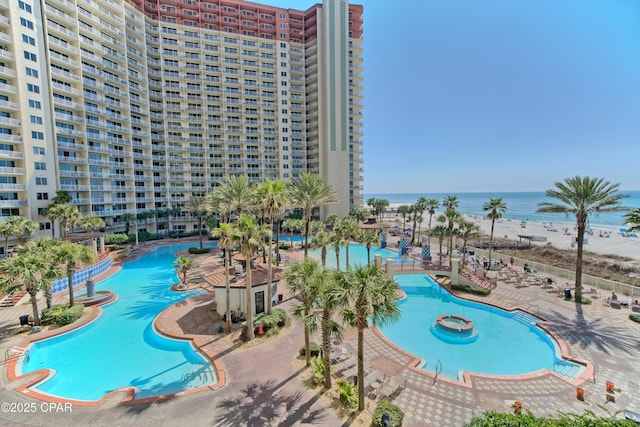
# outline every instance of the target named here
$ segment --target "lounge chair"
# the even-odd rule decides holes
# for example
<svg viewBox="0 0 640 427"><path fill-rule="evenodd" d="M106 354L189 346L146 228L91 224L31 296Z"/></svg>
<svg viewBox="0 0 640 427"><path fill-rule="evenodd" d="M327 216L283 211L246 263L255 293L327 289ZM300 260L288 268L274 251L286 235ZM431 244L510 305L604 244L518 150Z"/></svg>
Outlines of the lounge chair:
<svg viewBox="0 0 640 427"><path fill-rule="evenodd" d="M379 399L383 397L389 400L392 400L396 397L396 393L400 392L406 388L407 379L399 375L396 376L392 377L386 382L382 386L379 391L377 396Z"/></svg>
<svg viewBox="0 0 640 427"><path fill-rule="evenodd" d="M384 384L385 378L385 374L377 369L373 369L364 377L364 386L365 390L371 387L378 388ZM379 383L378 387L375 387L376 383Z"/></svg>

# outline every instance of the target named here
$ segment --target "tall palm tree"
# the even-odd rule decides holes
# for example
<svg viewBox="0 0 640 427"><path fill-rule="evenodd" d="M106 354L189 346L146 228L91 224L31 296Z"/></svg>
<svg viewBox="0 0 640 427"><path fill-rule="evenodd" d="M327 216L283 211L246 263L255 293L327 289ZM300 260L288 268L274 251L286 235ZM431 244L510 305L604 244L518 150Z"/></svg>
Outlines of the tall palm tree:
<svg viewBox="0 0 640 427"><path fill-rule="evenodd" d="M178 257L174 263L174 267L177 271L179 277L181 281L181 286L183 289L187 287L187 273L192 269L193 265L193 260L187 257L182 256Z"/></svg>
<svg viewBox="0 0 640 427"><path fill-rule="evenodd" d="M55 238L55 221L61 219L63 215L64 211L64 205L58 204L51 204L45 208L44 214L49 221L50 221L52 234L52 238ZM59 236L62 236L61 232Z"/></svg>
<svg viewBox="0 0 640 427"><path fill-rule="evenodd" d="M424 213L428 206L428 199L425 197L420 197L414 206L417 214L418 224L418 236L420 236L421 232L421 226L423 221L423 217Z"/></svg>
<svg viewBox="0 0 640 427"><path fill-rule="evenodd" d="M277 181L266 180L257 190L257 198L264 209L265 213L269 218L270 228L272 231L275 227L276 245L276 264L279 265L280 219L289 205L289 201L286 189L286 184L281 181ZM272 238L269 242L268 267L268 283L272 282ZM268 286L268 292L267 313L271 313L271 303L272 299L271 290L271 286Z"/></svg>
<svg viewBox="0 0 640 427"><path fill-rule="evenodd" d="M293 238L295 233L303 230L304 226L304 221L299 219L292 218L288 218L282 222L282 228L290 233L290 246L293 247Z"/></svg>
<svg viewBox="0 0 640 427"><path fill-rule="evenodd" d="M430 232L431 228L432 219L440 205L438 200L436 199L428 199L426 205L426 209L429 215L429 230ZM431 236L429 232L428 237L428 245L430 245L430 238Z"/></svg>
<svg viewBox="0 0 640 427"><path fill-rule="evenodd" d="M304 235L304 259L308 256L309 227L313 210L319 206L337 202L335 192L319 175L305 172L292 180L289 187L289 197L293 205L302 209L305 226Z"/></svg>
<svg viewBox="0 0 640 427"><path fill-rule="evenodd" d="M380 242L380 237L375 231L367 230L360 235L359 239L359 243L365 244L367 252L367 265L370 265L370 257L371 249L373 245L378 245Z"/></svg>
<svg viewBox="0 0 640 427"><path fill-rule="evenodd" d="M466 251L467 243L469 239L476 238L480 236L480 229L478 225L470 221L464 220L459 220L458 225L457 232L459 237L463 239L462 254L463 254L461 263L460 268L464 268L465 263L466 259Z"/></svg>
<svg viewBox="0 0 640 427"><path fill-rule="evenodd" d="M209 212L209 205L204 197L193 196L185 204L185 210L191 213L191 215L196 217L198 221L199 241L199 246L201 250L203 248L202 225L202 220L205 215Z"/></svg>
<svg viewBox="0 0 640 427"><path fill-rule="evenodd" d="M17 253L20 257L28 255L36 257L43 262L41 265L42 270L41 274L42 280L40 284L40 288L44 294L47 308L51 309L53 297L51 286L53 280L60 278L64 276L63 270L59 268L59 264L55 256L51 256L55 248L59 242L52 239L44 238L40 238L29 241L25 244L18 246Z"/></svg>
<svg viewBox="0 0 640 427"><path fill-rule="evenodd" d="M445 209L443 215L447 221L448 235L449 239L448 246L448 251L451 257L452 251L452 246L454 233L453 231L456 221L461 217L457 210L459 206L459 201L456 195L447 195L443 200L442 205Z"/></svg>
<svg viewBox="0 0 640 427"><path fill-rule="evenodd" d="M397 213L401 216L403 221L403 225L402 229L404 234L406 227L406 222L407 216L409 216L411 212L411 206L409 205L402 205L397 208Z"/></svg>
<svg viewBox="0 0 640 427"><path fill-rule="evenodd" d="M166 208L164 211L164 216L166 216L168 221L168 228L170 232L173 231L172 222L172 218L180 216L182 213L182 208L178 205L175 204L170 207Z"/></svg>
<svg viewBox="0 0 640 427"><path fill-rule="evenodd" d="M246 319L247 324L246 339L251 341L254 337L252 310L252 271L251 260L260 248L264 247L264 237L271 236L266 226L263 225L259 226L254 218L246 215L240 215L237 224L237 232L239 240L240 248L246 263ZM268 287L272 286L269 282Z"/></svg>
<svg viewBox="0 0 640 427"><path fill-rule="evenodd" d="M629 225L628 232L636 231L640 230L640 208L635 208L627 213L625 216L625 225Z"/></svg>
<svg viewBox="0 0 640 427"><path fill-rule="evenodd" d="M230 285L229 268L231 264L231 252L237 239L237 233L233 224L227 223L220 223L218 228L214 229L212 232L212 236L218 238L218 244L223 250L225 274L226 304L226 334L230 334L232 330L230 306Z"/></svg>
<svg viewBox="0 0 640 427"><path fill-rule="evenodd" d="M138 213L137 212L136 218L139 220L143 220L145 228L147 227L147 220L154 218L155 215L153 211L143 211Z"/></svg>
<svg viewBox="0 0 640 427"><path fill-rule="evenodd" d="M368 328L370 318L375 326L396 321L401 316L396 296L397 285L391 278L374 264L367 266L355 266L354 268L341 273L336 273L336 284L331 291L338 304L351 307L343 311L343 317L351 326L355 326L358 331L358 378L359 410L364 410L364 329Z"/></svg>
<svg viewBox="0 0 640 427"><path fill-rule="evenodd" d="M65 241L59 241L53 248L53 257L57 263L65 265L65 269L67 278L69 297L69 307L74 307L74 302L73 277L76 271L78 262L87 265L94 263L94 255L93 251L90 247Z"/></svg>
<svg viewBox="0 0 640 427"><path fill-rule="evenodd" d="M325 220L325 224L327 228L329 231L333 231L334 228L339 219L338 215L334 214L331 214L327 216Z"/></svg>
<svg viewBox="0 0 640 427"><path fill-rule="evenodd" d="M345 246L346 268L349 269L349 246L351 241L357 239L361 231L355 219L355 218L347 216L341 219L336 225L335 232L340 234Z"/></svg>
<svg viewBox="0 0 640 427"><path fill-rule="evenodd" d="M51 199L51 203L57 205L62 205L70 203L73 199L69 192L65 190L57 190L55 196Z"/></svg>
<svg viewBox="0 0 640 427"><path fill-rule="evenodd" d="M386 210L389 205L389 201L385 199L376 199L375 204L375 210L379 218L379 222L383 220L384 213L386 213Z"/></svg>
<svg viewBox="0 0 640 427"><path fill-rule="evenodd" d="M311 248L321 248L321 263L324 268L326 265L327 247L331 245L331 237L332 233L322 231L317 233L314 237L310 243Z"/></svg>
<svg viewBox="0 0 640 427"><path fill-rule="evenodd" d="M375 214L375 210L376 198L370 197L372 198L367 199L367 206L369 206L371 215L372 214Z"/></svg>
<svg viewBox="0 0 640 427"><path fill-rule="evenodd" d="M442 250L443 242L444 238L448 236L449 232L448 228L444 225L438 225L430 229L429 235L437 238L439 243L439 249L438 253L439 257L439 266L442 267Z"/></svg>
<svg viewBox="0 0 640 427"><path fill-rule="evenodd" d="M337 230L330 233L330 244L333 248L335 252L336 262L336 270L340 272L340 264L339 260L340 256L340 249L345 243L341 233Z"/></svg>
<svg viewBox="0 0 640 427"><path fill-rule="evenodd" d="M595 213L624 211L628 209L620 204L620 200L629 196L618 193L619 184L612 184L602 178L598 178L575 176L555 183L556 190L547 190L546 196L557 200L561 203L542 202L537 212L544 213L557 213L572 214L576 216L577 236L577 246L575 292L575 301L582 302L582 266L584 235L589 215Z"/></svg>
<svg viewBox="0 0 640 427"><path fill-rule="evenodd" d="M309 259L305 259L301 262L293 262L284 273L283 275L288 287L293 294L300 293L301 297L301 306L296 309L298 316L305 317L310 314L314 303L312 297L313 276L318 269L317 263L313 260ZM304 332L305 352L306 366L310 366L310 334L309 327L305 322L304 327Z"/></svg>
<svg viewBox="0 0 640 427"><path fill-rule="evenodd" d="M491 268L492 243L493 239L495 222L498 219L502 218L503 214L505 213L507 208L506 203L503 202L502 198L492 198L482 206L483 211L487 212L487 218L491 219L491 227L489 249L489 268Z"/></svg>
<svg viewBox="0 0 640 427"><path fill-rule="evenodd" d="M8 255L8 242L10 237L14 236L20 239L25 235L29 235L34 232L39 228L38 223L29 220L20 216L12 216L0 224L0 235L4 237L4 253L6 258Z"/></svg>
<svg viewBox="0 0 640 427"><path fill-rule="evenodd" d="M86 229L87 233L91 233L97 228L101 228L105 226L104 220L100 217L96 215L87 215L80 218L78 225Z"/></svg>
<svg viewBox="0 0 640 427"><path fill-rule="evenodd" d="M242 175L236 176L229 176L226 181L211 193L210 200L213 204L218 204L222 203L227 205L226 207L231 213L235 213L238 216L247 211L254 204L255 198L255 187L251 183L246 176Z"/></svg>
<svg viewBox="0 0 640 427"><path fill-rule="evenodd" d="M464 218L461 213L454 209L445 209L444 213L439 216L438 219L439 222L446 223L448 242L448 251L450 262L453 255L453 238L456 234L454 228L457 223Z"/></svg>

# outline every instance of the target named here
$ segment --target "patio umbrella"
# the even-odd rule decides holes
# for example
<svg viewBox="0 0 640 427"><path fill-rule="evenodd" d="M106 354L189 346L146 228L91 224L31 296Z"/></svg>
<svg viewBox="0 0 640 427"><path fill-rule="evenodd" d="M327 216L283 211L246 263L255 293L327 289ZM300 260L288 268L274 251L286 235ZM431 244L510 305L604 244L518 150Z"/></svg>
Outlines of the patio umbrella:
<svg viewBox="0 0 640 427"><path fill-rule="evenodd" d="M626 233L628 229L626 228L620 228L620 229L619 231L623 233Z"/></svg>

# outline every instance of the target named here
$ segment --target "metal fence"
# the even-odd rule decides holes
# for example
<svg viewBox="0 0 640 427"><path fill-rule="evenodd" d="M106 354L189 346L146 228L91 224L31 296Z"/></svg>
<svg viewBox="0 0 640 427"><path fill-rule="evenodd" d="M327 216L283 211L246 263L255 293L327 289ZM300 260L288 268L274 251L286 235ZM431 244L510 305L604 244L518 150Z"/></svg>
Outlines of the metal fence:
<svg viewBox="0 0 640 427"><path fill-rule="evenodd" d="M605 279L582 273L582 284L585 286L590 286L602 291L603 296L607 296L603 292L614 292L620 295L624 295L634 300L640 299L640 288L632 285ZM575 271L565 269L552 266L531 261L523 258L513 257L515 265L522 266L526 263L536 272L555 277L561 282L566 281L566 282L575 283ZM481 249L468 246L467 250L472 251L477 255L481 256L488 260L488 250ZM492 262L496 262L496 258L504 257L504 255L493 251Z"/></svg>

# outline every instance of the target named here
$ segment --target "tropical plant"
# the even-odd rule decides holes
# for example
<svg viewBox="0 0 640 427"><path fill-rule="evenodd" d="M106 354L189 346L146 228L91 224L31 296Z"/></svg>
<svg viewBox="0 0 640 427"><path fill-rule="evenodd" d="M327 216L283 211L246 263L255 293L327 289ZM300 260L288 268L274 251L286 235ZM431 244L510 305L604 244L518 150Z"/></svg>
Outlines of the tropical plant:
<svg viewBox="0 0 640 427"><path fill-rule="evenodd" d="M367 230L360 235L359 239L359 243L365 244L367 252L367 265L370 265L370 258L371 250L372 246L380 244L380 237L375 231Z"/></svg>
<svg viewBox="0 0 640 427"><path fill-rule="evenodd" d="M20 216L12 216L0 224L0 234L4 239L4 253L6 258L8 255L8 241L11 236L15 236L22 241L22 236L29 235L39 229L39 224Z"/></svg>
<svg viewBox="0 0 640 427"><path fill-rule="evenodd" d="M237 239L237 235L234 225L227 223L220 223L218 228L214 229L212 232L212 236L218 239L218 246L222 248L224 258L226 301L226 334L230 334L232 331L230 307L230 281L229 270L231 263L231 252Z"/></svg>
<svg viewBox="0 0 640 427"><path fill-rule="evenodd" d="M275 241L276 265L279 265L280 256L280 250L279 246L280 240L280 227L281 219L286 210L291 205L288 197L286 184L281 181L272 181L268 180L259 187L257 192L258 198L261 202L271 225L271 229L275 231ZM272 265L271 257L272 245L270 239L269 248L269 283L271 283ZM271 311L271 295L269 295L268 301L268 310Z"/></svg>
<svg viewBox="0 0 640 427"><path fill-rule="evenodd" d="M344 379L340 379L337 383L339 392L339 399L342 404L346 407L351 408L355 408L358 404L358 396L355 391L357 387L350 384ZM362 390L362 387L358 388Z"/></svg>
<svg viewBox="0 0 640 427"><path fill-rule="evenodd" d="M146 228L148 223L146 222L150 219L154 218L155 215L153 211L143 211L136 214L136 218L139 220L143 220L144 222L145 230Z"/></svg>
<svg viewBox="0 0 640 427"><path fill-rule="evenodd" d="M104 220L100 217L96 215L87 215L80 218L78 225L85 228L87 233L91 233L97 228L101 228L105 226Z"/></svg>
<svg viewBox="0 0 640 427"><path fill-rule="evenodd" d="M384 214L389 205L389 201L385 199L376 199L375 204L375 211L379 218L379 221L382 221Z"/></svg>
<svg viewBox="0 0 640 427"><path fill-rule="evenodd" d="M476 238L480 236L480 229L478 225L472 222L463 219L459 221L457 231L458 236L463 239L462 252L462 260L460 268L464 267L466 259L466 251L467 243L469 239Z"/></svg>
<svg viewBox="0 0 640 427"><path fill-rule="evenodd" d="M246 339L251 341L254 337L254 330L252 318L252 270L251 261L258 250L264 247L264 237L269 236L270 238L270 233L267 227L263 225L258 225L254 217L241 214L236 225L237 234L239 241L239 248L245 260L246 264L246 314L245 314L247 325ZM272 286L269 282L268 287Z"/></svg>
<svg viewBox="0 0 640 427"><path fill-rule="evenodd" d="M178 205L175 204L165 209L164 212L163 216L167 217L168 221L168 226L169 232L173 231L172 222L172 218L179 216L182 214L182 208Z"/></svg>
<svg viewBox="0 0 640 427"><path fill-rule="evenodd" d="M443 201L443 206L445 209L444 213L441 215L439 219L445 218L447 223L448 235L449 240L448 243L448 251L451 263L451 258L453 251L453 247L454 227L456 223L462 216L457 210L459 203L457 196L447 195Z"/></svg>
<svg viewBox="0 0 640 427"><path fill-rule="evenodd" d="M316 358L312 359L313 369L312 382L315 384L319 384L324 382L325 376L325 362L323 359Z"/></svg>
<svg viewBox="0 0 640 427"><path fill-rule="evenodd" d="M301 262L293 262L284 273L284 278L291 292L294 294L300 293L301 298L301 302L295 309L294 314L297 318L302 319L309 315L313 308L313 301L310 296L313 294L312 287L314 284L314 275L318 268L317 262L309 259L306 259ZM308 324L303 322L304 327L305 357L307 367L311 365L310 358L311 354L310 341L310 333Z"/></svg>
<svg viewBox="0 0 640 427"><path fill-rule="evenodd" d="M368 210L364 208L351 208L348 215L355 218L358 222L361 222L365 220L369 214ZM337 215L333 214L336 218L337 220ZM328 216L326 222L328 222L329 218Z"/></svg>
<svg viewBox="0 0 640 427"><path fill-rule="evenodd" d="M71 202L73 199L69 192L65 190L57 190L55 196L51 199L51 203L57 205L63 205Z"/></svg>
<svg viewBox="0 0 640 427"><path fill-rule="evenodd" d="M304 228L304 224L303 220L291 218L288 218L282 222L281 227L289 232L290 236L290 244L293 248L293 238L295 233L300 232Z"/></svg>
<svg viewBox="0 0 640 427"><path fill-rule="evenodd" d="M65 265L65 269L67 277L68 290L69 294L69 307L74 307L74 302L73 277L76 271L78 262L87 265L94 263L94 251L89 247L82 245L65 241L59 241L53 248L53 255L57 263Z"/></svg>
<svg viewBox="0 0 640 427"><path fill-rule="evenodd" d="M430 232L431 228L432 219L440 205L438 200L436 199L428 199L426 205L426 209L429 215L429 230ZM430 239L431 235L429 232L428 237L428 245L430 245Z"/></svg>
<svg viewBox="0 0 640 427"><path fill-rule="evenodd" d="M557 200L561 203L542 202L537 212L544 213L560 213L575 215L577 230L577 248L575 282L575 300L579 303L582 299L582 265L584 236L589 215L595 213L624 211L628 209L620 204L620 200L629 196L618 193L619 184L612 184L602 178L596 178L576 176L571 178L566 178L564 182L555 182L556 190L547 190L546 196Z"/></svg>
<svg viewBox="0 0 640 427"><path fill-rule="evenodd" d="M316 234L310 243L311 248L321 248L321 263L323 267L326 266L327 247L331 244L331 239L332 233L327 232L323 231Z"/></svg>
<svg viewBox="0 0 640 427"><path fill-rule="evenodd" d="M305 172L292 180L289 189L289 197L293 205L302 209L303 213L303 220L305 224L304 233L304 256L306 259L308 255L309 229L313 209L323 205L337 202L335 192L319 175Z"/></svg>
<svg viewBox="0 0 640 427"><path fill-rule="evenodd" d="M370 213L373 215L375 214L375 210L376 198L372 198L374 197L367 199L367 207L368 205L370 209Z"/></svg>
<svg viewBox="0 0 640 427"><path fill-rule="evenodd" d="M364 329L368 328L369 319L377 326L396 321L400 316L396 295L397 286L393 279L375 265L357 266L345 272L336 272L336 285L332 289L333 297L338 305L349 307L343 310L343 318L348 324L357 328L358 332L358 358L357 362L358 372L358 384L364 385ZM358 410L364 410L364 386L359 386L358 391Z"/></svg>
<svg viewBox="0 0 640 427"><path fill-rule="evenodd" d="M335 228L335 232L340 234L345 246L345 256L346 268L348 269L350 264L349 261L349 246L352 240L357 240L359 236L361 231L355 218L347 216L339 220Z"/></svg>
<svg viewBox="0 0 640 427"><path fill-rule="evenodd" d="M174 264L174 267L177 271L179 277L181 281L181 288L187 288L187 273L192 269L193 265L193 260L187 257L182 256L177 258Z"/></svg>
<svg viewBox="0 0 640 427"><path fill-rule="evenodd" d="M414 209L416 214L418 225L417 232L419 237L421 233L421 227L423 220L423 216L426 209L427 209L429 200L425 197L420 197L414 205ZM414 237L415 235L415 225L414 227ZM412 244L414 240L412 237Z"/></svg>
<svg viewBox="0 0 640 427"><path fill-rule="evenodd" d="M339 260L340 256L340 249L345 243L340 232L335 231L330 234L330 246L334 249L335 253L336 261L336 270L340 272L340 264Z"/></svg>
<svg viewBox="0 0 640 427"><path fill-rule="evenodd" d="M247 211L254 204L255 198L255 188L250 182L246 176L241 175L229 176L225 182L210 193L209 200L212 205L212 210L215 211L221 209L230 213L235 213L236 217Z"/></svg>
<svg viewBox="0 0 640 427"><path fill-rule="evenodd" d="M397 208L397 213L402 216L403 224L402 229L403 233L405 232L406 228L406 220L407 218L410 214L412 209L410 205L402 205Z"/></svg>
<svg viewBox="0 0 640 427"><path fill-rule="evenodd" d="M202 225L203 216L207 215L209 207L208 203L204 197L198 197L194 196L189 199L185 204L185 210L191 213L191 215L196 217L198 221L199 241L199 246L201 250L203 248Z"/></svg>
<svg viewBox="0 0 640 427"><path fill-rule="evenodd" d="M331 214L327 216L325 220L325 224L328 229L328 230L333 231L334 228L339 219L338 215L334 214Z"/></svg>
<svg viewBox="0 0 640 427"><path fill-rule="evenodd" d="M483 211L487 212L487 218L491 219L491 227L489 247L489 268L491 268L492 262L492 246L494 231L495 221L501 218L506 211L507 208L506 203L503 202L502 198L492 198L482 206Z"/></svg>
<svg viewBox="0 0 640 427"><path fill-rule="evenodd" d="M117 222L124 222L125 224L125 234L129 236L130 227L130 223L134 221L135 221L136 218L134 214L127 212L126 212L119 217L119 221Z"/></svg>
<svg viewBox="0 0 640 427"><path fill-rule="evenodd" d="M439 254L439 266L442 267L442 258L443 252L442 250L444 238L448 236L449 232L447 227L444 225L438 225L434 227L429 230L429 236L435 237L438 239L439 245L438 256Z"/></svg>
<svg viewBox="0 0 640 427"><path fill-rule="evenodd" d="M0 289L4 289L10 294L24 287L31 297L32 311L34 321L34 325L39 326L40 322L37 303L37 292L49 290L52 281L62 276L62 272L55 264L52 257L35 248L42 243L32 240L26 245L19 248L18 255L10 258L5 258L0 261Z"/></svg>
<svg viewBox="0 0 640 427"><path fill-rule="evenodd" d="M628 232L639 231L640 229L640 208L635 208L628 212L625 216L625 225L629 225Z"/></svg>

